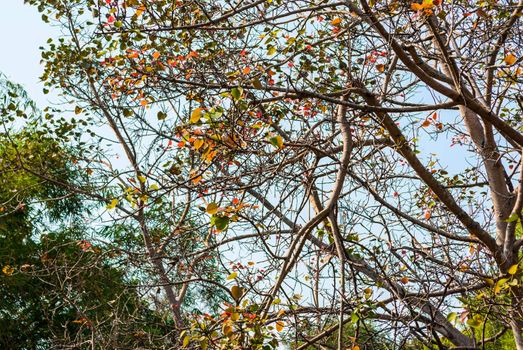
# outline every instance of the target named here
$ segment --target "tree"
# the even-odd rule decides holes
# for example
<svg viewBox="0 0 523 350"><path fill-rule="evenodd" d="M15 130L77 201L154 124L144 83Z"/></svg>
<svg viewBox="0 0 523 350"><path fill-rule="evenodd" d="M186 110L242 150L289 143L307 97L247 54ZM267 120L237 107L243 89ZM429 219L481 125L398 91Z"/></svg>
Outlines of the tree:
<svg viewBox="0 0 523 350"><path fill-rule="evenodd" d="M62 181L63 187L107 204L115 220L132 222L143 237L143 246L176 321L182 345L203 348L275 348L281 339L302 350L337 331L337 348L361 349L360 328L369 322L398 348L417 343L429 348L483 348L498 336L487 337L487 329L499 329L500 334L510 333L517 349L523 349L523 320L520 258L523 196L521 153L523 138L521 131L521 1L484 2L425 0L421 3L396 1L294 1L264 0L241 2L107 0L31 1L43 13L43 20L60 22L66 34L43 51L47 88L58 88L75 103L79 120L90 114L94 124L106 123L115 140L106 140L125 157L125 164L112 165L116 161L102 153L78 164L95 173L100 182L96 191ZM190 315L182 306L187 288L195 283L201 286L213 285L230 295L222 314ZM208 278L202 267L210 251L228 276L224 284ZM197 245L192 252L179 254L175 248L188 242ZM200 225L200 235L184 226L189 219ZM188 273L183 281L170 273L171 267ZM357 331L353 337L342 330L351 322ZM336 314L338 325L328 326Z"/></svg>
<svg viewBox="0 0 523 350"><path fill-rule="evenodd" d="M52 126L43 128L40 112L21 87L0 76L1 98L0 112L5 132L0 134L0 260L0 347L7 349L96 348L128 349L142 346L161 348L172 345L172 317L165 317L161 306L155 306L151 297L142 295L150 293L151 287L142 285L151 280L143 277L148 271L134 269L127 257L136 246L135 239L127 234L124 242L120 234L133 228L122 225L112 225L108 227L90 227L88 218L100 209L86 201L86 197L56 183L57 179L70 185L87 183L89 172L80 171L74 166L85 153L69 148L65 141L73 129L65 119L50 122ZM109 237L113 238L109 244L102 240ZM188 242L182 249L192 246ZM213 298L209 298L208 305L212 303Z"/></svg>

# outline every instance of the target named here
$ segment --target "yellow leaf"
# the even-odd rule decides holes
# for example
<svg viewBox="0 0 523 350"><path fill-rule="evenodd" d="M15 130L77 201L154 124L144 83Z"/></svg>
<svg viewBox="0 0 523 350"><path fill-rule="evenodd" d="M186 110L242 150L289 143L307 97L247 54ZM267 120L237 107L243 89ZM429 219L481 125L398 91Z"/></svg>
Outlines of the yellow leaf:
<svg viewBox="0 0 523 350"><path fill-rule="evenodd" d="M216 214L219 208L219 207L216 203L212 202L214 203L210 203L207 205L206 212L211 215L212 215Z"/></svg>
<svg viewBox="0 0 523 350"><path fill-rule="evenodd" d="M73 320L72 323L79 324L83 324L87 322L87 320L83 317L79 318L81 319Z"/></svg>
<svg viewBox="0 0 523 350"><path fill-rule="evenodd" d="M502 288L508 280L509 279L504 278L499 280L498 280L494 288L494 294L499 294Z"/></svg>
<svg viewBox="0 0 523 350"><path fill-rule="evenodd" d="M114 199L108 204L107 204L106 208L110 210L115 208L118 204L120 202L116 199Z"/></svg>
<svg viewBox="0 0 523 350"><path fill-rule="evenodd" d="M142 176L139 176L137 177L138 179L141 183L145 183L146 181L146 177Z"/></svg>
<svg viewBox="0 0 523 350"><path fill-rule="evenodd" d="M518 265L516 264L514 265L513 265L508 269L508 273L511 275L514 275L517 271Z"/></svg>
<svg viewBox="0 0 523 350"><path fill-rule="evenodd" d="M203 108L197 108L191 113L190 122L193 123L197 123L200 119L202 115Z"/></svg>
<svg viewBox="0 0 523 350"><path fill-rule="evenodd" d="M233 334L233 329L230 325L224 324L223 328L222 329L224 335L228 337Z"/></svg>
<svg viewBox="0 0 523 350"><path fill-rule="evenodd" d="M485 278L485 280L487 283L488 284L491 286L495 285L494 284L494 280L490 278Z"/></svg>
<svg viewBox="0 0 523 350"><path fill-rule="evenodd" d="M183 344L182 345L183 347L187 347L189 344L190 340L190 336L185 336L183 340Z"/></svg>
<svg viewBox="0 0 523 350"><path fill-rule="evenodd" d="M227 278L227 280L234 280L238 275L238 273L236 272L234 272L230 274Z"/></svg>
<svg viewBox="0 0 523 350"><path fill-rule="evenodd" d="M2 269L2 271L5 275L10 276L14 273L14 269L13 267L9 265L5 265Z"/></svg>
<svg viewBox="0 0 523 350"><path fill-rule="evenodd" d="M285 324L283 321L277 321L276 324L276 329L278 332L282 332L284 328Z"/></svg>
<svg viewBox="0 0 523 350"><path fill-rule="evenodd" d="M204 143L203 139L196 139L193 144L193 145L196 150L200 149L203 145Z"/></svg>
<svg viewBox="0 0 523 350"><path fill-rule="evenodd" d="M517 60L515 56L511 53L510 53L505 56L504 61L507 65L513 65L516 61Z"/></svg>

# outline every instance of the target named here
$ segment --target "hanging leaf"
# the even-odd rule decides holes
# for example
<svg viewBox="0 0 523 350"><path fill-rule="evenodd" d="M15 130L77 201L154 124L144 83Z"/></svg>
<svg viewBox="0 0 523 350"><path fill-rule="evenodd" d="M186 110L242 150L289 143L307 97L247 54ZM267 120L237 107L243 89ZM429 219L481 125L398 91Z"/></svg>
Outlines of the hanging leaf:
<svg viewBox="0 0 523 350"><path fill-rule="evenodd" d="M507 278L503 278L499 280L498 280L495 285L494 290L494 294L499 294L502 288L506 283L508 280Z"/></svg>
<svg viewBox="0 0 523 350"><path fill-rule="evenodd" d="M274 146L277 148L283 148L284 145L283 138L279 135L272 137L269 138L269 142Z"/></svg>
<svg viewBox="0 0 523 350"><path fill-rule="evenodd" d="M211 218L211 225L214 225L218 231L222 231L226 229L229 223L230 218L226 216L217 216L213 215Z"/></svg>
<svg viewBox="0 0 523 350"><path fill-rule="evenodd" d="M254 78L256 79L253 79L252 84L256 89L262 89L263 87L263 86L258 78Z"/></svg>
<svg viewBox="0 0 523 350"><path fill-rule="evenodd" d="M504 61L507 65L513 65L517 60L516 56L515 56L511 53L510 53L505 56Z"/></svg>
<svg viewBox="0 0 523 350"><path fill-rule="evenodd" d="M267 53L270 57L271 56L277 53L277 51L276 47L272 46L270 46L267 51Z"/></svg>
<svg viewBox="0 0 523 350"><path fill-rule="evenodd" d="M167 115L165 112L159 111L157 114L157 118L158 120L162 120L166 119Z"/></svg>
<svg viewBox="0 0 523 350"><path fill-rule="evenodd" d="M338 18L334 18L331 22L331 23L333 26L337 26L342 22L341 18L337 17Z"/></svg>
<svg viewBox="0 0 523 350"><path fill-rule="evenodd" d="M189 337L188 335L184 337L183 340L182 346L184 347L184 348L188 346L190 342L190 335Z"/></svg>
<svg viewBox="0 0 523 350"><path fill-rule="evenodd" d="M239 100L241 98L243 91L244 90L240 87L236 87L231 90L231 94L232 96L235 100Z"/></svg>
<svg viewBox="0 0 523 350"><path fill-rule="evenodd" d="M197 123L200 119L202 115L203 108L196 108L191 114L190 119L190 123Z"/></svg>
<svg viewBox="0 0 523 350"><path fill-rule="evenodd" d="M216 214L219 208L219 207L216 203L212 202L207 205L206 212L211 215L212 215Z"/></svg>
<svg viewBox="0 0 523 350"><path fill-rule="evenodd" d="M108 203L106 207L109 211L110 210L114 209L118 204L120 202L116 199L113 199L109 204Z"/></svg>
<svg viewBox="0 0 523 350"><path fill-rule="evenodd" d="M243 295L244 292L243 289L236 285L234 286L232 286L230 290L232 296L236 302L240 302L239 301Z"/></svg>
<svg viewBox="0 0 523 350"><path fill-rule="evenodd" d="M202 139L196 139L193 144L194 148L194 149L198 150L199 149L203 146L204 142Z"/></svg>

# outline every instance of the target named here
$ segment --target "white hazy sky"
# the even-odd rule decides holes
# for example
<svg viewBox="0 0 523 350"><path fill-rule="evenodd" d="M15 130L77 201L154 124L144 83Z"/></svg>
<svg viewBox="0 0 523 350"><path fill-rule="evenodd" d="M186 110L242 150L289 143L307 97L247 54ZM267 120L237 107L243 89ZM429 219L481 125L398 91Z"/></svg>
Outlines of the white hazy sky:
<svg viewBox="0 0 523 350"><path fill-rule="evenodd" d="M47 39L52 36L56 36L57 31L42 21L39 13L34 7L24 4L22 0L3 0L0 15L0 41L2 44L2 48L0 56L0 72L3 72L11 80L24 86L30 97L37 102L40 108L47 105L48 97L42 93L43 86L39 81L39 76L43 73L43 68L40 64L40 46L45 46Z"/></svg>

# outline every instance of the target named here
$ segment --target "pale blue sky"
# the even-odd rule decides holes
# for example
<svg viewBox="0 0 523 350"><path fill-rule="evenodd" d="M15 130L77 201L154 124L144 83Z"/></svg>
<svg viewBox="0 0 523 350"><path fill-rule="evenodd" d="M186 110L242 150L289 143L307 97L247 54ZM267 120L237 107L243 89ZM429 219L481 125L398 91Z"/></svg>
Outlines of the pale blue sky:
<svg viewBox="0 0 523 350"><path fill-rule="evenodd" d="M45 46L47 39L52 36L57 34L57 31L47 24L43 22L36 8L24 4L22 0L4 0L2 3L2 9L0 12L0 41L2 44L2 54L0 54L0 71L7 75L12 81L23 85L31 98L36 101L39 107L45 107L48 103L49 97L43 94L42 89L43 85L39 81L38 77L42 74L43 68L40 64L40 46Z"/></svg>

